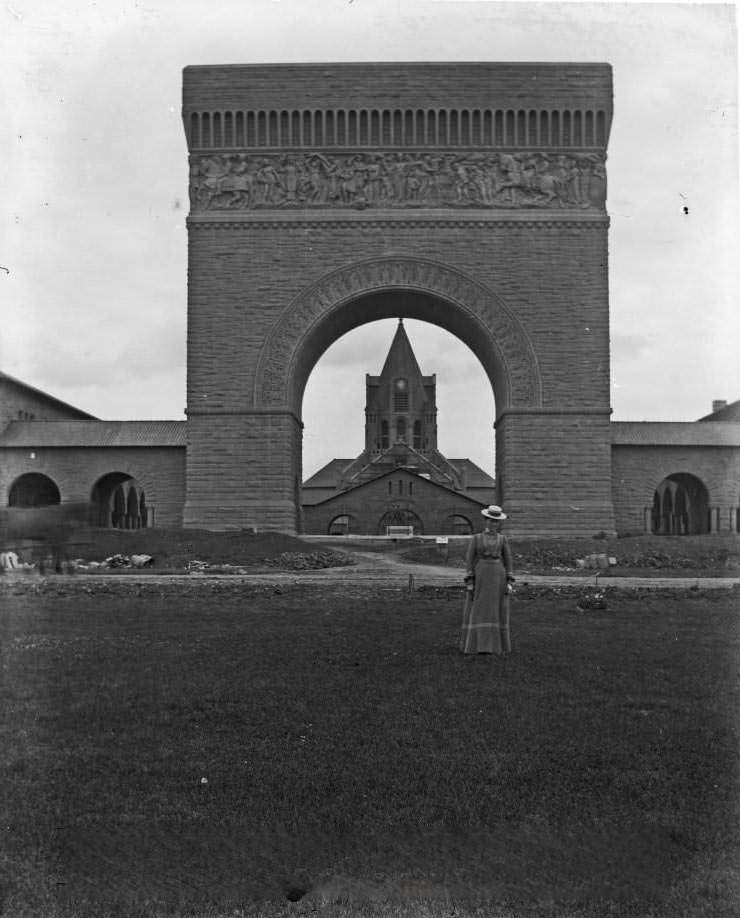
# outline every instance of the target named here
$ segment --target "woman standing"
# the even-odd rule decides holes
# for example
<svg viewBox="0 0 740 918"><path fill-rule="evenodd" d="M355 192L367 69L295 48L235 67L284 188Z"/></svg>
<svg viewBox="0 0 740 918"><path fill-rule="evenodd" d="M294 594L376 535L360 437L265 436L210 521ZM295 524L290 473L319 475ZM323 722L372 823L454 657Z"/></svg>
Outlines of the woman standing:
<svg viewBox="0 0 740 918"><path fill-rule="evenodd" d="M511 652L509 621L509 596L514 578L512 571L512 554L507 540L501 531L506 515L499 506L492 505L480 511L486 520L485 531L473 535L467 552L465 581L469 592L465 605L460 648L464 654L487 653L506 655Z"/></svg>

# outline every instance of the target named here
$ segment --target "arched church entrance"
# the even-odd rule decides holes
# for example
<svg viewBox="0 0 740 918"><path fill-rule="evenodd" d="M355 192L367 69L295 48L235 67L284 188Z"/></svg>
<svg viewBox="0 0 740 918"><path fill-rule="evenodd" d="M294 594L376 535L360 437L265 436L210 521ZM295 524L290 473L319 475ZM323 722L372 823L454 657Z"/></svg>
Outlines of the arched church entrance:
<svg viewBox="0 0 740 918"><path fill-rule="evenodd" d="M391 507L383 513L378 522L377 527L377 535L386 535L391 527L411 527L414 536L424 535L424 526L420 517L411 509L400 507Z"/></svg>
<svg viewBox="0 0 740 918"><path fill-rule="evenodd" d="M325 65L314 67L195 67L184 70L183 111L190 158L187 445L185 526L221 528L255 527L300 532L302 398L308 375L327 347L344 333L380 318L415 318L440 326L464 342L479 359L494 389L497 469L512 532L532 535L587 534L614 530L611 490L608 301L604 162L611 115L611 71L604 65L419 64ZM391 425L380 436L414 441L415 431ZM491 85L500 108L490 109Z"/></svg>

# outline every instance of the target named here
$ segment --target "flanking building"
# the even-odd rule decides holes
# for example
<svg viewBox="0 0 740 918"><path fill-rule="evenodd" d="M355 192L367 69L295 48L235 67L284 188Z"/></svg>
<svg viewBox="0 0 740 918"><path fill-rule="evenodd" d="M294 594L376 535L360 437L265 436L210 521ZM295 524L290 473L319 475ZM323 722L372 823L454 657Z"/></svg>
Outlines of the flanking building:
<svg viewBox="0 0 740 918"><path fill-rule="evenodd" d="M478 508L493 494L509 513L511 531L521 536L590 536L597 532L737 533L740 496L740 423L735 402L694 423L636 424L611 422L608 266L607 153L613 114L612 69L606 63L499 63L477 62L197 66L184 69L182 111L189 179L186 421L100 421L8 376L0 377L0 509L7 518L43 504L83 508L100 525L378 532L388 525L412 525L425 533L461 531L479 522ZM401 329L387 371L367 380L366 448L356 459L335 461L302 483L302 402L307 380L324 351L342 335L369 322L394 316L431 322L464 342L480 362L495 395L495 484L470 462L442 456L437 447L434 384L414 363L394 365L405 346Z"/></svg>

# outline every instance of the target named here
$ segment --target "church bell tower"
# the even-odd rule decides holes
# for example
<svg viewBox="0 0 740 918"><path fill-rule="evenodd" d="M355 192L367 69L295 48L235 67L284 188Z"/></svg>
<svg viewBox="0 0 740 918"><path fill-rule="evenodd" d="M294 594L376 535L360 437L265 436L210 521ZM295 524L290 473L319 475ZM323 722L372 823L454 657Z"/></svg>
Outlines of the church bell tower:
<svg viewBox="0 0 740 918"><path fill-rule="evenodd" d="M379 376L366 375L366 397L365 452L370 457L375 457L397 444L403 444L426 456L437 451L436 375L424 376L420 369L403 325L403 319L399 319L399 324L381 372Z"/></svg>

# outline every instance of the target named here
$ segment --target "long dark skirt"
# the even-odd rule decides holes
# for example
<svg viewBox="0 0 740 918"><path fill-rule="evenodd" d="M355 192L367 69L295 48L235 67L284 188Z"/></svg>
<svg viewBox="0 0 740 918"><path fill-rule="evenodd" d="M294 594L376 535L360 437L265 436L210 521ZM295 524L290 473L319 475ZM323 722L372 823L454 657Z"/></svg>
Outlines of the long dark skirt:
<svg viewBox="0 0 740 918"><path fill-rule="evenodd" d="M475 569L475 588L473 594L465 602L460 648L464 654L487 653L502 655L511 651L510 630L509 626L510 608L505 568L501 560L479 559Z"/></svg>

